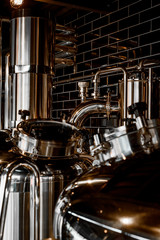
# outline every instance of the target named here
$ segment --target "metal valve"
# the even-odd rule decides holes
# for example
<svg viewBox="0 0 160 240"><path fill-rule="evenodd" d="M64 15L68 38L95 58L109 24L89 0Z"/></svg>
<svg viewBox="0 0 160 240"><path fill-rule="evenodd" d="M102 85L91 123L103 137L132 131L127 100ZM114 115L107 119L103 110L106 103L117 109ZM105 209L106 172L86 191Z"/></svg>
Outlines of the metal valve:
<svg viewBox="0 0 160 240"><path fill-rule="evenodd" d="M128 110L129 114L135 114L136 120L136 124L138 131L139 129L140 135L140 141L143 148L148 149L148 150L152 148L153 144L152 143L152 138L151 134L150 134L147 126L147 122L144 116L144 111L147 110L147 104L144 102L137 102L128 107Z"/></svg>
<svg viewBox="0 0 160 240"><path fill-rule="evenodd" d="M79 92L80 94L79 95L81 98L81 102L82 102L86 101L86 97L88 97L88 92L89 82L78 82Z"/></svg>
<svg viewBox="0 0 160 240"><path fill-rule="evenodd" d="M128 110L129 114L135 114L136 117L141 116L142 116L145 110L147 110L147 104L144 102L138 102L136 103L135 103L128 107Z"/></svg>
<svg viewBox="0 0 160 240"><path fill-rule="evenodd" d="M27 119L25 118L30 115L30 111L28 110L20 110L19 109L18 114L21 115L21 119L23 120Z"/></svg>
<svg viewBox="0 0 160 240"><path fill-rule="evenodd" d="M137 127L138 130L142 128L147 127L146 119L145 119L144 115L144 111L147 110L147 104L144 102L138 102L136 103L135 103L128 107L128 110L129 114L135 114L136 119L136 123Z"/></svg>
<svg viewBox="0 0 160 240"><path fill-rule="evenodd" d="M98 98L100 95L98 87L100 82L100 78L98 74L98 76L96 75L93 81L94 85L94 91L91 95L95 98L93 99L98 99Z"/></svg>
<svg viewBox="0 0 160 240"><path fill-rule="evenodd" d="M103 153L107 153L111 148L111 144L107 141L103 142L105 141L101 142L99 134L95 134L94 137L94 146L91 150L91 155L96 157L99 159L96 159L96 163L97 161L97 160L101 163L102 163L106 162L105 158L103 154ZM93 166L95 163L94 161Z"/></svg>

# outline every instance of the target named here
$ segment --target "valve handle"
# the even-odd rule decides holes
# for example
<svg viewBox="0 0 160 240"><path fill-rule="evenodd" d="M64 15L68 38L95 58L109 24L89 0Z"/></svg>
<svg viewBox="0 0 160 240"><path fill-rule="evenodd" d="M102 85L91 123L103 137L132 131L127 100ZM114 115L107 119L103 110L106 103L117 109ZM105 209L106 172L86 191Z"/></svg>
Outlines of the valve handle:
<svg viewBox="0 0 160 240"><path fill-rule="evenodd" d="M144 102L138 102L136 103L135 103L129 106L128 109L129 114L135 114L136 117L143 116L143 113L146 109L147 111L147 104Z"/></svg>
<svg viewBox="0 0 160 240"><path fill-rule="evenodd" d="M24 120L26 119L27 118L25 117L30 115L30 111L26 110L20 110L19 109L18 114L21 115L21 119Z"/></svg>

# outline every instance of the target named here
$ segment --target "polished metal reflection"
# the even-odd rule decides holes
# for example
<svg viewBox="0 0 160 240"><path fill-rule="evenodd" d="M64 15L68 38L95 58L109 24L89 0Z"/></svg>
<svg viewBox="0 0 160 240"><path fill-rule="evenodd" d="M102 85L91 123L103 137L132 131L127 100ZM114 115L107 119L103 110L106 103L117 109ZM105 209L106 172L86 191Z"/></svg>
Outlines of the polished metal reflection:
<svg viewBox="0 0 160 240"><path fill-rule="evenodd" d="M54 220L53 224L54 228L54 237L59 240L73 240L77 239L81 240L86 239L100 240L109 239L119 239L128 240L135 239L140 240L159 239L160 230L159 223L160 210L159 209L159 195L156 187L154 187L160 177L159 170L160 166L159 159L159 150L147 155L145 153L137 154L133 157L128 158L119 165L109 166L104 166L94 168L79 178L75 180L68 186L63 191L57 202L54 215Z"/></svg>
<svg viewBox="0 0 160 240"><path fill-rule="evenodd" d="M158 101L154 101L155 97L155 95L158 100L159 98L159 79L153 77L153 71L150 67L149 70L148 77L146 72L141 71L132 73L130 77L127 80L127 107L135 103L140 102L146 102L148 108L145 115L147 119L158 118L159 116L158 112L159 110L159 105ZM120 81L119 82L119 90L121 106L121 110L123 111L124 101L123 94L124 96L124 81L122 80ZM127 113L127 118L132 118L136 116L132 115L131 115Z"/></svg>
<svg viewBox="0 0 160 240"><path fill-rule="evenodd" d="M147 120L146 123L147 123L146 132L144 133L136 129L135 125L133 125L131 129L131 127L123 126L117 128L107 129L102 130L101 133L94 135L95 139L94 142L94 146L90 146L90 151L92 156L94 156L95 160L92 164L98 164L103 163L108 161L109 164L113 158L115 162L116 161L126 160L127 157L132 156L140 152L147 152L149 153L155 150L160 148L160 123L159 119L156 120L154 119L150 120ZM149 137L150 142L148 144L148 140L147 138L148 134L150 138Z"/></svg>
<svg viewBox="0 0 160 240"><path fill-rule="evenodd" d="M101 100L97 99L98 100L92 100L83 102L74 109L71 115L69 122L70 123L74 125L79 128L81 128L84 124L88 117L92 115L92 114L96 114L100 113L107 114L107 106L106 101ZM110 108L110 112L112 113L116 113L119 112L119 107L117 106L111 106Z"/></svg>
<svg viewBox="0 0 160 240"><path fill-rule="evenodd" d="M11 127L11 85L12 87L11 80L11 76L9 74L10 56L9 52L7 55L6 53L5 60L5 93L4 110L4 129L7 129Z"/></svg>
<svg viewBox="0 0 160 240"><path fill-rule="evenodd" d="M106 70L97 72L94 79L94 100L81 103L71 114L70 122L79 128L82 128L87 117L96 113L102 113L108 115L107 107L111 106L105 101L98 100L98 91L99 75L103 73L109 73L122 71L124 75L123 90L121 94L121 108L111 109L121 113L120 120L126 122L121 127L106 129L94 135L94 146L90 146L90 152L95 160L93 163L94 167L90 171L74 181L63 190L57 202L54 214L54 220L53 224L54 230L54 237L59 240L77 240L90 239L94 240L115 239L124 239L128 240L135 239L140 240L159 239L159 223L159 219L160 211L156 212L157 206L153 207L152 203L158 201L155 197L157 193L157 188L153 189L153 197L148 195L148 186L152 193L152 187L158 180L160 176L156 169L156 163L160 168L159 163L160 135L160 124L159 119L151 119L151 104L148 108L150 119L146 119L142 113L146 109L140 108L136 108L137 112L136 119L130 116L128 120L127 106L137 103L144 101L151 99L151 71L149 71L149 86L145 78L127 79L127 73L125 69L121 68L113 68ZM157 219L156 223L156 227L149 221L153 221L154 217ZM153 176L151 169L156 172L157 181ZM153 185L148 180L149 178L154 181ZM140 69L142 74L142 67L140 64Z"/></svg>
<svg viewBox="0 0 160 240"><path fill-rule="evenodd" d="M11 20L11 29L12 33L11 46L11 66L7 57L6 72L6 109L10 107L5 115L11 123L7 122L6 128L10 127L12 131L5 131L9 136L2 137L3 143L0 147L0 167L1 171L0 178L0 190L1 194L0 203L0 239L7 240L9 239L14 240L35 240L54 239L52 222L53 220L53 213L56 201L63 188L75 178L84 172L88 170L92 163L91 157L75 155L77 142L78 138L74 137L79 131L77 128L66 123L51 121L51 94L52 88L51 79L54 69L53 53L54 35L54 22L45 17L38 17L25 15L25 10L20 11L21 17L16 17ZM12 78L10 84L8 71L9 67ZM10 146L5 151L5 145ZM9 119L10 115L7 113L11 113L11 119ZM11 106L9 104L12 99Z"/></svg>
<svg viewBox="0 0 160 240"><path fill-rule="evenodd" d="M2 115L3 117L2 112L2 19L0 19L0 129L3 129L3 124Z"/></svg>
<svg viewBox="0 0 160 240"><path fill-rule="evenodd" d="M54 160L42 161L38 159L36 162L30 159L30 160L21 156L4 150L0 150L1 155L0 162L1 175L0 176L0 189L1 193L0 200L0 239L7 240L9 239L14 240L20 239L25 240L35 239L33 240L53 239L53 228L52 223L55 204L59 195L65 186L73 180L77 176L78 176L88 169L91 163L88 159L70 157L56 158Z"/></svg>
<svg viewBox="0 0 160 240"><path fill-rule="evenodd" d="M19 17L11 19L11 37L12 41L11 48L11 62L12 72L17 73L24 73L28 71L38 73L43 72L53 73L49 71L51 71L53 67L53 62L50 62L50 56L49 56L52 52L50 54L51 44L53 39L53 35L54 26L50 19L39 17L26 16L24 17Z"/></svg>
<svg viewBox="0 0 160 240"><path fill-rule="evenodd" d="M95 100L91 100L94 106L91 108L91 102L87 101L88 103L88 108L86 102L86 109L83 104L79 105L72 113L70 118L70 122L77 125L79 117L81 123L81 115L84 115L83 123L85 121L85 117L88 117L91 112L96 113L100 113L104 111L105 106L98 106L99 102L99 90L98 88L100 75L105 74L107 75L112 73L119 72L123 72L123 80L119 82L120 96L120 106L115 107L106 104L106 109L107 117L111 113L115 111L120 112L120 121L119 126L124 125L125 127L127 118L131 118L133 117L127 113L127 107L134 103L141 101L145 101L148 105L148 111L146 112L146 116L148 119L159 118L159 107L158 102L155 101L154 94L155 94L159 100L158 88L159 89L159 78L153 78L152 70L150 67L149 70L148 77L144 76L143 72L143 68L152 66L153 65L157 65L160 63L155 61L147 63L146 64L147 60L142 62L138 65L127 69L119 67L108 68L103 70L99 70L94 76L93 82L94 84L94 91L92 94ZM129 74L127 70L132 70L133 69L135 71L130 78ZM97 107L95 104L97 99ZM85 111L89 113L85 115ZM80 123L79 126L83 126ZM80 107L82 108L80 112Z"/></svg>
<svg viewBox="0 0 160 240"><path fill-rule="evenodd" d="M78 145L78 141L82 138L81 132L76 127L69 124L55 121L47 120L27 120L18 124L17 129L13 129L11 139L15 145L16 149L14 149L23 155L36 159L41 157L41 158L45 159L59 157L73 156L76 152L76 146Z"/></svg>
<svg viewBox="0 0 160 240"><path fill-rule="evenodd" d="M123 100L123 105L121 107L121 120L127 118L127 106L128 90L127 80L128 78L128 73L125 68L119 67L115 67L111 68L102 70L99 70L95 75L94 80L93 78L94 87L94 91L92 95L94 96L94 99L98 99L99 95L98 87L99 83L99 79L100 75L106 73L104 74L108 74L116 72L122 72L123 74L123 79L124 83L123 94L121 97L123 99L122 102ZM126 123L124 120L123 125L126 125ZM122 126L122 121L121 124Z"/></svg>
<svg viewBox="0 0 160 240"><path fill-rule="evenodd" d="M6 239L4 238L6 237L3 238L4 234L4 229L6 222L6 217L8 206L10 187L11 189L11 178L14 173L14 171L20 167L22 167L32 172L35 178L35 185L33 185L34 180L30 180L30 194L32 195L32 199L30 203L30 210L33 215L33 218L29 221L31 221L30 236L31 237L35 236L35 239L39 240L39 226L40 218L39 214L40 198L40 188L39 190L40 182L40 175L39 170L38 170L36 165L27 161L18 163L16 160L9 163L4 167L2 172L1 173L1 194L2 192L0 204L1 202L0 210L1 208L0 223L0 239ZM14 238L16 237L14 233Z"/></svg>
<svg viewBox="0 0 160 240"><path fill-rule="evenodd" d="M88 97L88 92L89 82L78 82L79 92L81 94L79 94L81 98L81 102L82 102L86 101L86 97Z"/></svg>
<svg viewBox="0 0 160 240"><path fill-rule="evenodd" d="M15 110L13 107L13 111L16 110L12 114L11 124L13 128L16 122L16 126L20 121L21 117L19 114L19 110L25 110L29 111L29 116L27 116L27 119L50 118L51 116L51 89L52 85L51 83L51 79L48 79L47 74L43 74L25 73L22 74L20 73L16 74L13 74L13 82L14 82L16 86L13 85L13 96L16 98L12 100L12 107L14 103L16 107Z"/></svg>
<svg viewBox="0 0 160 240"><path fill-rule="evenodd" d="M25 16L23 17L16 17L11 20L11 51L10 72L12 76L12 83L11 96L12 100L11 115L11 127L15 127L20 121L22 116L20 116L19 111L27 113L24 117L28 119L47 118L51 118L51 103L52 85L51 76L53 75L54 67L53 54L54 35L53 33L54 29L54 25L53 21L48 19L44 17Z"/></svg>

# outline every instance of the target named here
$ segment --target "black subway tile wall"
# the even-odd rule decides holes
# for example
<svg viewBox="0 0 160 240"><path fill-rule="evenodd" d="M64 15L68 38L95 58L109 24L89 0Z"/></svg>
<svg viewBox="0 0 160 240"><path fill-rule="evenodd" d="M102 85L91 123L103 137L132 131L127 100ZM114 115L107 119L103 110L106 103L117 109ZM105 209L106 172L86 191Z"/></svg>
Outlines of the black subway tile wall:
<svg viewBox="0 0 160 240"><path fill-rule="evenodd" d="M160 19L159 15L160 9L160 0L112 0L107 3L108 13L104 14L91 12L80 11L66 17L62 23L66 26L75 27L78 41L77 42L77 48L78 50L76 58L76 73L73 73L73 67L65 67L61 69L57 69L53 82L60 82L53 90L53 105L52 115L54 119L59 120L65 115L69 116L74 108L80 103L80 99L78 89L78 81L89 81L89 99L91 99L91 94L93 91L93 76L97 71L109 66L132 66L138 64L142 59L151 58L156 59L160 57ZM118 97L117 83L123 76L114 74L107 76L101 76L100 87L100 93L102 98L108 91L107 83L114 83L110 90L112 96ZM87 125L93 127L100 123L101 126L113 124L104 117L99 116L98 121L96 116L86 122Z"/></svg>

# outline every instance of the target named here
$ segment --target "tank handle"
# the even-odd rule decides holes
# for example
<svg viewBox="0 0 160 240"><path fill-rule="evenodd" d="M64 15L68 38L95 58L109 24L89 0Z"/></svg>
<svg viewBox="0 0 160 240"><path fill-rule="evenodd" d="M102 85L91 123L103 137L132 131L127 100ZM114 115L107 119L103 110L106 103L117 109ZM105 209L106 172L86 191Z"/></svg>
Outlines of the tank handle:
<svg viewBox="0 0 160 240"><path fill-rule="evenodd" d="M34 226L34 230L33 228L35 238L33 239L38 240L39 240L40 234L39 220L40 218L40 174L39 170L35 164L23 159L21 162L19 160L15 160L10 163L6 164L2 170L1 169L2 178L4 175L4 181L2 194L1 201L0 223L0 240L4 239L3 238L5 223L7 210L9 197L9 190L11 183L11 178L14 172L17 168L22 167L28 170L33 174L35 178L35 183L33 188L32 183L32 181L30 181L30 189L34 190L33 191L34 199Z"/></svg>

